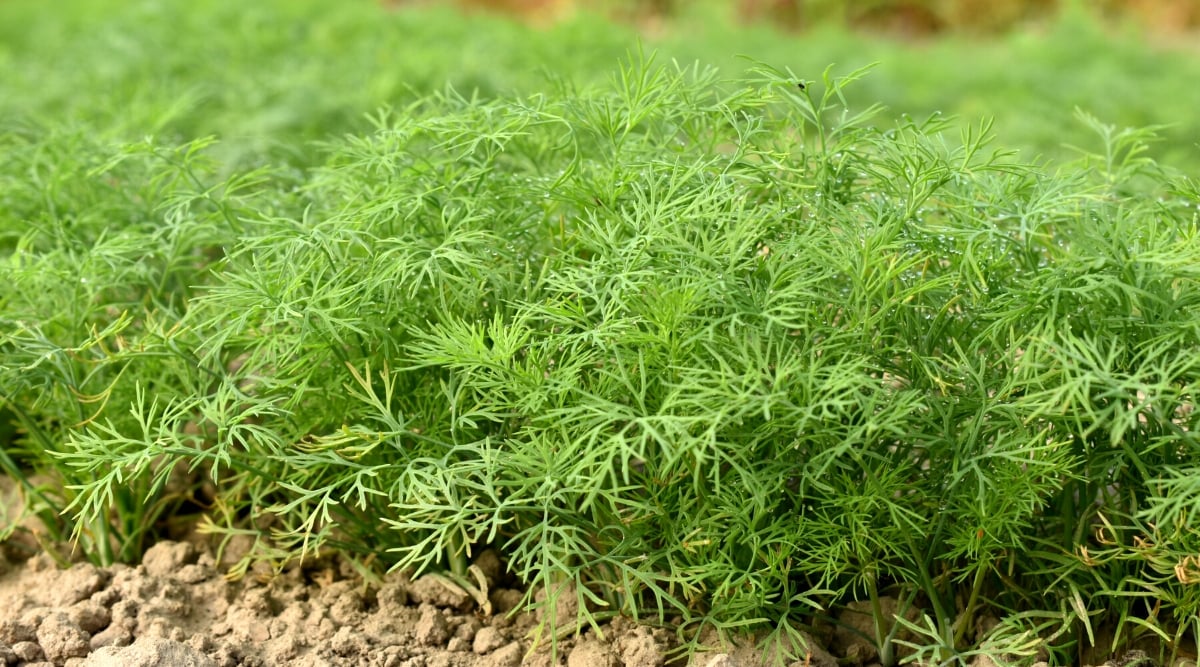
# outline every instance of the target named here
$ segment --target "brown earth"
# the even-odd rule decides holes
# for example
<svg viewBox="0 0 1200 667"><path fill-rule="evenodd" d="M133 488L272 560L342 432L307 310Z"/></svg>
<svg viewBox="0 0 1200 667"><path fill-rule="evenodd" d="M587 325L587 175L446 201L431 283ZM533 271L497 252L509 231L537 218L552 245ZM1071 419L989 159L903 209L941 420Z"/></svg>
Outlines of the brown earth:
<svg viewBox="0 0 1200 667"><path fill-rule="evenodd" d="M570 667L655 667L690 664L723 667L763 664L768 657L745 641L741 647L725 644L687 660L678 653L679 643L672 632L619 618L558 641L553 657L548 645L532 651L531 633L541 620L538 612L509 613L523 593L508 587L497 554L485 551L475 562L489 580L491 614L486 614L467 591L441 576L427 575L414 580L394 574L369 584L345 563L332 556L273 575L260 571L233 582L220 575L225 566L205 544L164 541L149 549L140 565L103 568L80 562L62 570L45 553L16 564L0 558L0 665L118 667L182 666L203 667L265 666L512 667L519 665L566 665ZM809 650L796 647L803 660L779 662L818 667L836 667L838 660L815 645ZM560 601L555 614L565 622L575 620L575 607Z"/></svg>

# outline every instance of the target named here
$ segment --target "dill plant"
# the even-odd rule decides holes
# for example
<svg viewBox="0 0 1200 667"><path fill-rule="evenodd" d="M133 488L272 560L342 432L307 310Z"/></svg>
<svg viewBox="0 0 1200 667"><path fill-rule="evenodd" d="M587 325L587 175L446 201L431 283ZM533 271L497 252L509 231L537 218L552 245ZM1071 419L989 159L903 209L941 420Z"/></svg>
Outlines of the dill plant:
<svg viewBox="0 0 1200 667"><path fill-rule="evenodd" d="M578 596L581 626L612 614L682 618L684 629L773 625L775 640L830 617L851 599L870 602L881 661L963 662L978 651L1029 660L1047 643L1060 659L1107 614L1123 627L1161 634L1173 648L1189 629L1193 513L1196 187L1144 158L1149 132L1118 132L1090 119L1104 150L1057 172L991 148L987 123L960 131L942 116L884 122L878 108L851 109L842 91L865 71L811 81L762 65L732 84L699 67L661 66L635 58L603 87L556 82L546 94L489 100L448 89L372 117L373 131L327 140L322 165L310 171L227 171L208 142L95 147L83 132L55 134L3 175L19 187L3 240L3 406L23 430L0 460L18 479L28 466L58 470L64 486L29 491L52 525L83 539L98 560L135 559L145 538L182 504L205 507L208 532L260 538L249 557L282 565L332 547L398 568L438 569L484 598L469 565L475 551L494 544L533 591ZM883 598L920 612L915 642L898 643ZM1007 613L1003 625L973 648L976 618ZM1175 618L1155 616L1154 601L1170 601ZM8 132L14 147L35 135Z"/></svg>
<svg viewBox="0 0 1200 667"><path fill-rule="evenodd" d="M155 461L153 452L138 451L139 471L154 470L154 479L126 476L128 460L110 470L105 495L95 498L87 520L72 523L64 510L80 500L76 488L99 483L97 471L106 470L100 461L72 459L63 434L91 426L115 435L150 418L129 407L139 406L148 391L160 400L208 394L208 382L186 351L197 344L179 322L211 256L237 229L237 222L264 173L251 172L218 183L203 152L212 142L202 140L178 146L161 146L149 141L115 148L97 141L81 128L32 126L4 134L5 151L12 156L7 177L13 182L4 223L8 253L2 271L0 349L4 353L0 390L6 415L23 435L6 444L0 462L5 472L22 483L26 496L48 531L45 546L59 556L58 542L69 535L82 539L82 549L99 562L137 559L156 524L184 499L180 496L159 495L171 468ZM24 471L29 468L57 470L61 478L43 488L28 482ZM120 457L126 452L115 446L108 456Z"/></svg>

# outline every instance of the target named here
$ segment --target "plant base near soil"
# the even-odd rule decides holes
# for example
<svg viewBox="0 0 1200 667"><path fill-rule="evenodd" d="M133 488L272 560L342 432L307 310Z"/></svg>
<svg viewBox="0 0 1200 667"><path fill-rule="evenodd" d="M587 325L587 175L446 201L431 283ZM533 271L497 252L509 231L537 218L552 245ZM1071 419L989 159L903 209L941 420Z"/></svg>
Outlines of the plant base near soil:
<svg viewBox="0 0 1200 667"><path fill-rule="evenodd" d="M223 667L248 666L515 667L519 665L567 665L571 667L661 667L666 665L724 667L778 664L818 667L874 664L872 647L843 631L805 637L810 643L785 652L755 636L737 636L724 641L711 632L698 640L699 650L687 657L678 638L666 628L641 625L620 617L531 652L530 634L540 621L536 613L506 614L523 593L503 586L492 590L492 614L485 614L466 592L434 574L412 580L396 574L370 584L337 556L321 558L274 575L263 570L232 582L220 573L236 560L236 549L218 560L210 544L201 537L190 541L163 541L148 550L141 565L100 568L83 561L61 570L46 553L15 564L8 560L13 544L0 544L0 665L91 667L168 666ZM511 584L494 552L484 552L476 562L496 585ZM1102 663L1110 667L1150 667L1156 664L1139 650ZM575 610L563 604L557 611L565 620L575 616ZM991 659L978 657L972 667L992 667ZM1175 667L1194 667L1195 662L1179 658ZM859 625L850 611L841 621Z"/></svg>
<svg viewBox="0 0 1200 667"><path fill-rule="evenodd" d="M494 549L483 552L472 563L487 583L487 605L447 578L433 574L412 578L405 573L366 577L360 566L333 551L277 571L263 561L247 572L238 567L255 541L249 534L224 542L189 528L147 550L139 565L94 566L66 544L56 545L55 555L40 550L33 536L45 533L37 518L28 517L12 538L0 541L0 667L275 667L381 666L386 667L550 667L775 667L881 667L876 647L864 638L872 632L868 605L849 605L834 622L798 634L802 642L777 641L768 631L721 633L709 626L696 633L683 632L676 617L666 624L650 625L619 616L590 627L577 625L578 611L569 596L558 601L553 612L559 630L553 640L536 638L548 610L522 611L517 608L526 592ZM1157 667L1145 651L1134 648L1105 661L1103 648L1091 648L1081 664L1102 667ZM0 515L18 512L12 479L0 474ZM988 619L977 627L975 641L983 641L997 619ZM1162 667L1196 667L1195 658L1179 657ZM1000 664L981 654L968 667L995 667ZM885 613L896 616L898 601L884 597ZM1112 629L1098 628L1101 637L1113 637ZM916 639L911 633L900 632L900 640ZM68 553L71 563L56 562ZM1031 667L1050 667L1040 660Z"/></svg>

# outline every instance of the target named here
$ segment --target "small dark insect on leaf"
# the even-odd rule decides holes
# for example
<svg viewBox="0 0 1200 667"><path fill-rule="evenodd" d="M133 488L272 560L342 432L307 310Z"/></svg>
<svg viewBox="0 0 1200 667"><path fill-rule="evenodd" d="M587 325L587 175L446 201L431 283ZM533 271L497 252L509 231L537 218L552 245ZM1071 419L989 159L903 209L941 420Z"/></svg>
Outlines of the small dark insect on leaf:
<svg viewBox="0 0 1200 667"><path fill-rule="evenodd" d="M798 87L801 91L806 90L806 84L802 81L796 82Z"/></svg>

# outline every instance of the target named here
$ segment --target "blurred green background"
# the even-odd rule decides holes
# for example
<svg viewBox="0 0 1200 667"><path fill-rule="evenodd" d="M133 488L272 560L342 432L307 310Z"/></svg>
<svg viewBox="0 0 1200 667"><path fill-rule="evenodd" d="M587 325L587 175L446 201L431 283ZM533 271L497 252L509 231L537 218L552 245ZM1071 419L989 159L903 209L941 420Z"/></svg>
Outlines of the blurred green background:
<svg viewBox="0 0 1200 667"><path fill-rule="evenodd" d="M230 166L269 159L299 165L312 164L312 141L366 127L365 115L384 105L403 106L426 92L448 86L485 97L540 91L554 78L585 87L612 75L619 60L641 47L661 58L715 65L731 80L748 68L747 56L816 80L831 63L839 73L877 62L877 70L853 90L852 104L884 103L896 114L950 113L968 122L994 116L1000 142L1032 157L1069 158L1065 145L1095 142L1073 116L1077 106L1117 126L1165 125L1153 154L1167 163L1194 171L1200 163L1200 53L1195 0L1064 2L956 0L834 2L830 0L616 0L612 2L561 0L346 0L195 1L9 0L0 4L0 115L7 127L74 124L111 139L218 137Z"/></svg>

